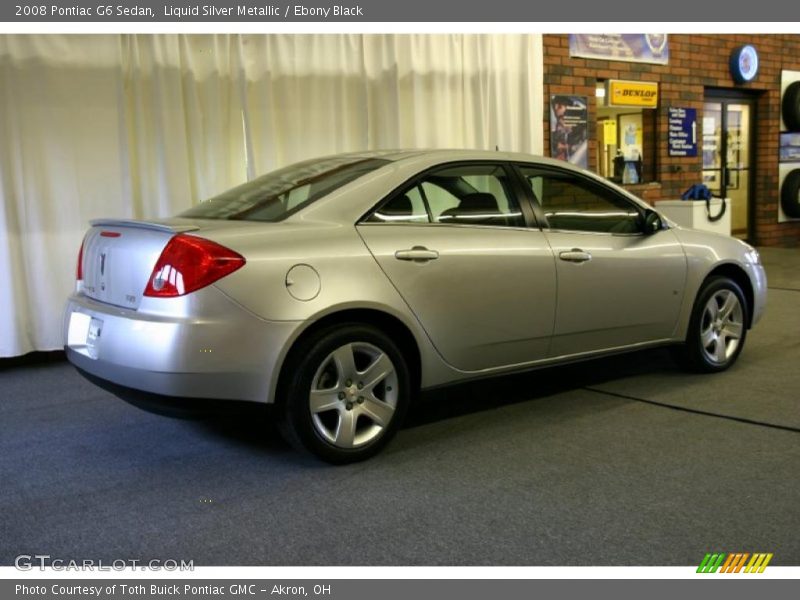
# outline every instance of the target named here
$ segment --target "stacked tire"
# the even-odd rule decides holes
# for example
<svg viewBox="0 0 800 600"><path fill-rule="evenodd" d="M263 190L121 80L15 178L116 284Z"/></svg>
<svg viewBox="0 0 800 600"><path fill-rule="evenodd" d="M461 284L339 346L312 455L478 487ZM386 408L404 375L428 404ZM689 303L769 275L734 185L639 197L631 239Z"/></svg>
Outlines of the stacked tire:
<svg viewBox="0 0 800 600"><path fill-rule="evenodd" d="M800 218L800 169L794 169L788 173L783 182L781 189L781 206L786 216L792 218ZM782 116L788 131L793 132L800 132L800 80L789 85L784 93L782 101Z"/></svg>

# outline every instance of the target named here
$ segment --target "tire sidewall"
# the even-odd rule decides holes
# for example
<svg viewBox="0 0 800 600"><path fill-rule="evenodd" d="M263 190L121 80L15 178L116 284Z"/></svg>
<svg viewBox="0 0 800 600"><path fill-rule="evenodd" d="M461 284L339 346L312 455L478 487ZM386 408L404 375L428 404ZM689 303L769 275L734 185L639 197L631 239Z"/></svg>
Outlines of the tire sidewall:
<svg viewBox="0 0 800 600"><path fill-rule="evenodd" d="M786 216L792 218L800 218L800 169L794 169L787 174L781 186L781 207Z"/></svg>
<svg viewBox="0 0 800 600"><path fill-rule="evenodd" d="M726 277L713 277L707 281L698 295L693 310L686 342L686 347L691 365L697 370L705 372L720 372L726 370L735 363L743 348L746 339L749 316L748 306L742 291L737 283ZM730 290L735 294L742 308L743 318L742 334L737 348L731 358L723 364L710 361L706 355L702 345L700 333L705 306L713 295L722 290Z"/></svg>
<svg viewBox="0 0 800 600"><path fill-rule="evenodd" d="M784 92L782 103L782 114L785 125L789 131L800 131L800 81L795 81L788 86Z"/></svg>
<svg viewBox="0 0 800 600"><path fill-rule="evenodd" d="M325 461L335 464L342 464L364 460L377 454L394 436L402 423L411 398L411 378L405 358L398 347L386 334L372 326L360 324L342 324L321 331L299 345L287 365L288 384L284 388L280 403L285 429L289 429L290 442L298 442L303 448ZM338 448L320 436L314 427L308 400L314 377L323 361L335 350L346 343L364 342L374 345L389 356L395 368L399 387L397 401L393 418L380 437L361 447L350 449Z"/></svg>

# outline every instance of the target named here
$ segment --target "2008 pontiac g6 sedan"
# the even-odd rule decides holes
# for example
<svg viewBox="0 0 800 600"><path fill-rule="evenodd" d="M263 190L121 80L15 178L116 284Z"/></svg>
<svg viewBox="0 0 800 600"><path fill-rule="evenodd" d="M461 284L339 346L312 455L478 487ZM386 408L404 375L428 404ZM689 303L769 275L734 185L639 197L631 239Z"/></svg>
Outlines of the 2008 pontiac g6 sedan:
<svg viewBox="0 0 800 600"><path fill-rule="evenodd" d="M276 404L282 430L291 443L333 463L365 459L382 449L396 431L418 390L459 381L659 345L672 345L681 364L705 372L724 371L738 359L749 328L762 316L767 284L757 251L737 239L678 227L632 195L590 173L553 160L521 154L473 151L397 151L345 154L306 161L267 174L202 203L174 218L152 221L96 220L85 236L78 259L76 289L67 302L64 324L66 352L70 362L94 379L149 393L191 399L213 398Z"/></svg>

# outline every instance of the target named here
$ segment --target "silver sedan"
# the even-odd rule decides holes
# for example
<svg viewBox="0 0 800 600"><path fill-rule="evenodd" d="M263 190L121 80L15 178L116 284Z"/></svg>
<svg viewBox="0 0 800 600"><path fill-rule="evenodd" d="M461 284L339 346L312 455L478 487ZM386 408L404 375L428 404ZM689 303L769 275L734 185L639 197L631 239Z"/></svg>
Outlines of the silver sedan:
<svg viewBox="0 0 800 600"><path fill-rule="evenodd" d="M174 218L145 221L106 219L93 221L79 252L76 289L67 302L64 321L65 348L69 361L94 380L163 396L275 403L284 435L294 444L330 462L358 461L379 452L397 430L410 403L420 389L659 345L672 345L680 362L695 371L716 372L729 368L741 353L748 329L759 320L765 307L766 281L757 250L735 239L678 227L625 190L562 162L522 154L472 151L397 151L346 154L306 161L272 172L202 203Z"/></svg>

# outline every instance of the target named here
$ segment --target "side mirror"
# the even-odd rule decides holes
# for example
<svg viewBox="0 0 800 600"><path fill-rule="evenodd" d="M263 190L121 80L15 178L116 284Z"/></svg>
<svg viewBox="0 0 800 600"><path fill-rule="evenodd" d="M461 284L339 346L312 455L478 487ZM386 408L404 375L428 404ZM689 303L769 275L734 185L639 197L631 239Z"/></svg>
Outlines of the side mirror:
<svg viewBox="0 0 800 600"><path fill-rule="evenodd" d="M653 210L649 209L645 211L643 222L643 233L646 235L651 235L659 231L664 228L664 223L658 213Z"/></svg>

